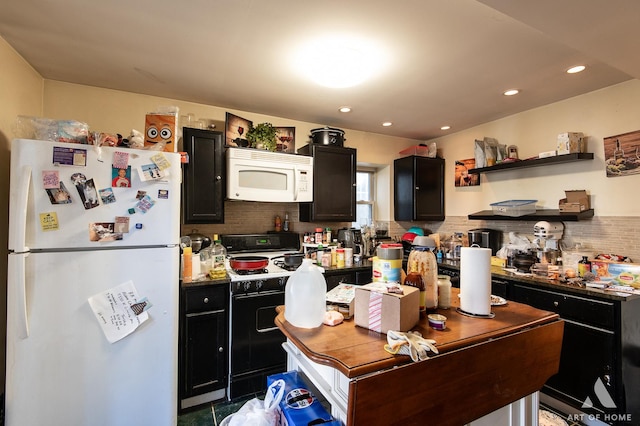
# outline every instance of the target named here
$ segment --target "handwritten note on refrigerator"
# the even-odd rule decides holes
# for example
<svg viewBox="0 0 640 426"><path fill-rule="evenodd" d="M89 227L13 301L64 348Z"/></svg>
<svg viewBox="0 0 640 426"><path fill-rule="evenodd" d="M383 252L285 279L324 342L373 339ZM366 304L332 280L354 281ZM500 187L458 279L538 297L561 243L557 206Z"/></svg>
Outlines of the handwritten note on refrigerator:
<svg viewBox="0 0 640 426"><path fill-rule="evenodd" d="M109 289L90 297L88 301L107 339L110 343L114 343L122 339L134 331L149 318L148 313L144 310L139 309L141 303L144 299L139 296L135 287L132 281L128 281L113 288ZM136 307L135 311L132 307Z"/></svg>

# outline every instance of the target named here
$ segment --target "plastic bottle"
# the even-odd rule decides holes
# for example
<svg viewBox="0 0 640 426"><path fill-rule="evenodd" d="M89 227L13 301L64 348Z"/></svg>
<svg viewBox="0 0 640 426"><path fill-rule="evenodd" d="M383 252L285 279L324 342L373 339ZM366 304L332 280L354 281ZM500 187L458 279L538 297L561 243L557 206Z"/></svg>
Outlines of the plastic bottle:
<svg viewBox="0 0 640 426"><path fill-rule="evenodd" d="M323 242L323 229L319 227L315 229L315 243L320 244Z"/></svg>
<svg viewBox="0 0 640 426"><path fill-rule="evenodd" d="M227 253L226 249L221 243L219 239L217 233L214 237L214 244L212 249L211 260L211 267L208 272L210 279L224 279L226 276L226 270L225 261Z"/></svg>
<svg viewBox="0 0 640 426"><path fill-rule="evenodd" d="M345 252L343 248L340 248L336 250L336 264L337 268L344 268L345 266Z"/></svg>
<svg viewBox="0 0 640 426"><path fill-rule="evenodd" d="M285 319L292 325L296 327L307 328L313 328L321 326L323 322L326 309L326 282L323 275L318 268L314 265L312 260L305 258L300 266L289 278L286 284L285 293Z"/></svg>
<svg viewBox="0 0 640 426"><path fill-rule="evenodd" d="M451 288L452 286L449 275L438 275L438 308L443 309L449 309L451 305Z"/></svg>
<svg viewBox="0 0 640 426"><path fill-rule="evenodd" d="M325 240L327 244L330 244L332 241L332 233L331 228L327 227L325 230Z"/></svg>
<svg viewBox="0 0 640 426"><path fill-rule="evenodd" d="M583 277L587 272L591 272L591 262L589 261L587 256L583 256L581 260L578 263L578 273L579 277Z"/></svg>
<svg viewBox="0 0 640 426"><path fill-rule="evenodd" d="M420 292L420 297L419 312L421 316L426 316L426 307L425 303L426 299L426 288L422 276L418 270L417 261L413 260L410 265L409 274L405 278L404 285L406 285L418 288Z"/></svg>
<svg viewBox="0 0 640 426"><path fill-rule="evenodd" d="M322 257L324 250L323 245L321 244L319 244L317 248L316 257L316 261L317 265L322 265Z"/></svg>
<svg viewBox="0 0 640 426"><path fill-rule="evenodd" d="M183 282L188 283L192 282L192 247L183 247Z"/></svg>
<svg viewBox="0 0 640 426"><path fill-rule="evenodd" d="M276 232L280 232L282 229L282 221L280 216L278 215L275 217L275 221L274 226Z"/></svg>
<svg viewBox="0 0 640 426"><path fill-rule="evenodd" d="M426 290L425 303L427 311L436 309L438 305L437 269L437 264L435 254L426 247L420 247L414 246L408 257L408 264L410 265L415 260L417 264L417 270L422 276Z"/></svg>

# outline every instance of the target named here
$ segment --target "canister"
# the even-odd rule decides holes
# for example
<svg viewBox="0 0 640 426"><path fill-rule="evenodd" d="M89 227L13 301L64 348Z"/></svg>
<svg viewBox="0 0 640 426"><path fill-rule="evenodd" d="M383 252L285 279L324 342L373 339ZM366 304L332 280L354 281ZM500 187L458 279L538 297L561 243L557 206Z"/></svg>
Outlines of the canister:
<svg viewBox="0 0 640 426"><path fill-rule="evenodd" d="M403 251L401 244L380 244L376 250L377 256L373 257L372 262L373 275L372 280L375 282L400 282L402 265Z"/></svg>
<svg viewBox="0 0 640 426"><path fill-rule="evenodd" d="M345 250L341 248L340 248L336 250L337 263L336 261L336 264L337 268L344 268L345 266Z"/></svg>
<svg viewBox="0 0 640 426"><path fill-rule="evenodd" d="M352 267L353 265L353 248L344 248L345 256L345 267Z"/></svg>

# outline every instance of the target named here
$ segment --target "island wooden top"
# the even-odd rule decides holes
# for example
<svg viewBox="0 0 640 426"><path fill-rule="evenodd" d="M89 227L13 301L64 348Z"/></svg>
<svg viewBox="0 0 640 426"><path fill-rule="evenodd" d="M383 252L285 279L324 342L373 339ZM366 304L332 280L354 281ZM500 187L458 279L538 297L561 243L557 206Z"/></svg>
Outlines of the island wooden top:
<svg viewBox="0 0 640 426"><path fill-rule="evenodd" d="M382 348L386 342L386 335L357 326L352 318L334 327L323 325L313 329L296 328L284 319L284 307L280 305L275 322L285 335L289 339L309 358L315 362L335 368L350 378L412 362L410 357L405 355L391 355ZM447 317L446 329L441 331L435 330L428 326L427 318L422 318L412 330L421 332L423 337L435 340L436 346L441 354L514 333L533 327L559 320L559 316L554 313L537 309L527 305L510 301L504 306L491 306L495 317L490 319L469 317L455 311L459 306L458 288L452 288L452 308L437 312Z"/></svg>

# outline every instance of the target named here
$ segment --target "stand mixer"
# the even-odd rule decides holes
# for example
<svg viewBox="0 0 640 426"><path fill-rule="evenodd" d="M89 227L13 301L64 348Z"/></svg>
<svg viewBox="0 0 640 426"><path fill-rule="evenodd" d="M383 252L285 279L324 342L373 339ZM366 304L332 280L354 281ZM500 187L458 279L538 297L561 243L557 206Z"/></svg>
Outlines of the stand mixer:
<svg viewBox="0 0 640 426"><path fill-rule="evenodd" d="M561 223L552 223L545 221L539 221L534 226L534 241L538 246L539 248L536 254L539 263L543 263L556 264L559 256L558 243L562 237L564 229L564 225Z"/></svg>

